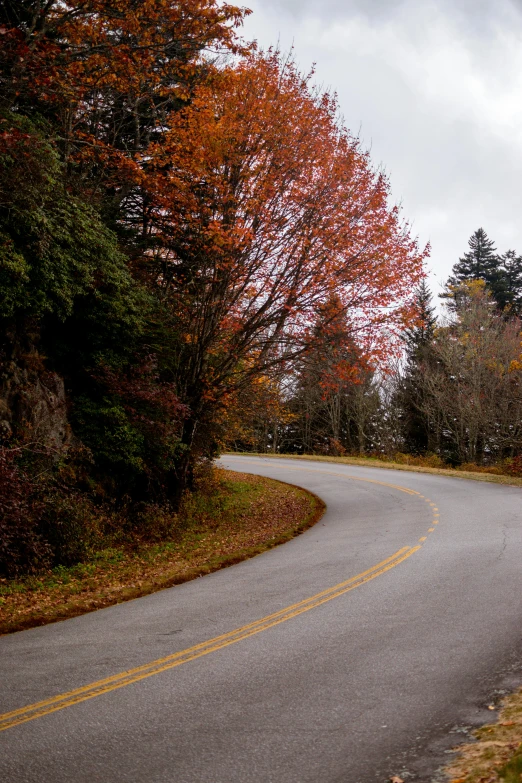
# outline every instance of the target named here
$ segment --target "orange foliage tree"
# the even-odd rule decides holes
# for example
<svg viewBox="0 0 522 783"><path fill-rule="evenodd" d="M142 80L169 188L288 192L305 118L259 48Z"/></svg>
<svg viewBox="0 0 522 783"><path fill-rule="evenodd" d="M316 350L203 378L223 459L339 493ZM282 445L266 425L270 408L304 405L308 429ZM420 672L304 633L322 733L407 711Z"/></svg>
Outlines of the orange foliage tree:
<svg viewBox="0 0 522 783"><path fill-rule="evenodd" d="M336 98L313 88L310 77L303 77L290 59L283 60L278 51L253 52L222 71L220 82L196 88L190 105L169 117L169 128L161 144L151 147L142 165L151 207L149 230L156 249L142 260L174 315L181 335L182 396L192 410L184 435L186 444L192 443L197 427L210 411L233 400L235 391L272 367L295 359L313 345L318 313L324 321L325 303L337 301L330 318L337 318L341 309L349 325L350 336L374 362L384 361L392 348L393 338L411 316L410 294L422 277L426 250L420 250L396 208L389 205L389 185L384 175L372 168L369 156L339 120Z"/></svg>
<svg viewBox="0 0 522 783"><path fill-rule="evenodd" d="M312 87L312 75L302 77L291 59L245 47L236 35L247 10L215 0L9 0L0 4L0 110L36 115L48 121L66 173L66 187L99 207L104 223L116 231L134 277L160 300L162 338L151 337L146 348L159 356L162 380L175 385L182 405L189 410L181 436L184 459L179 479L183 487L196 452L210 454L223 408L236 404L243 389L276 367L283 369L317 343L317 322L327 331L326 303L336 302L330 318L344 317L350 340L374 363L386 361L396 335L411 316L409 297L420 279L426 251L419 248L396 208L390 205L387 177L372 167L368 154L340 121L335 97ZM229 61L216 62L213 53L227 54Z"/></svg>
<svg viewBox="0 0 522 783"><path fill-rule="evenodd" d="M145 150L150 143L161 139L169 115L189 100L194 86L216 72L212 54L242 51L235 30L249 11L217 0L53 0L5 0L0 5L0 106L38 113L50 119L58 129L56 138L64 158L80 177L84 194L87 180L91 179L91 197L102 199L102 189L114 186L109 195L117 204L136 188L140 170L134 164L137 155Z"/></svg>

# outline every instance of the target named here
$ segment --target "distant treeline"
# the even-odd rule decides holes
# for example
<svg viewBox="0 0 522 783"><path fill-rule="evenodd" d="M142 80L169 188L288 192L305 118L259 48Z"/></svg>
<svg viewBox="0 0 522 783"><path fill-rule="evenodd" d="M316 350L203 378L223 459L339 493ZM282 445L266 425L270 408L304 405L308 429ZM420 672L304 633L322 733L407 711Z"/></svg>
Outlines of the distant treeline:
<svg viewBox="0 0 522 783"><path fill-rule="evenodd" d="M364 361L354 344L348 352L341 322L336 334L329 334L322 349L312 352L264 387L265 403L252 404L249 422L242 421L235 429L231 443L235 448L293 453L393 455L399 453L426 457L434 464L502 464L510 471L522 472L522 352L520 316L522 304L522 258L512 249L499 256L482 227L471 236L468 250L457 262L441 296L446 304L444 315L437 320L429 289L424 281L417 290L417 321L403 332L403 355L385 371ZM340 349L351 373L340 373Z"/></svg>

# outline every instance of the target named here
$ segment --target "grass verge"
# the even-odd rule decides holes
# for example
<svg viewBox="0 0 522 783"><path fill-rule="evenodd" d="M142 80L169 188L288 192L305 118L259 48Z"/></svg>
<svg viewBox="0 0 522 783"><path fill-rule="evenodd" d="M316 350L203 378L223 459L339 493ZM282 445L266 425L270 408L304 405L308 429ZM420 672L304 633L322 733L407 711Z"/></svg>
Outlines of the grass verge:
<svg viewBox="0 0 522 783"><path fill-rule="evenodd" d="M522 779L522 690L503 699L497 723L484 726L474 732L477 742L456 749L456 758L445 770L451 783L520 783Z"/></svg>
<svg viewBox="0 0 522 783"><path fill-rule="evenodd" d="M275 459L289 458L307 461L315 461L391 469L421 473L444 475L462 479L472 479L478 481L500 484L511 486L522 487L522 478L486 472L482 468L478 471L434 467L406 464L402 462L386 461L373 457L355 457L347 456L339 457L316 455L273 454L246 452L227 452L232 456L254 456Z"/></svg>
<svg viewBox="0 0 522 783"><path fill-rule="evenodd" d="M315 524L325 511L324 503L310 492L275 480L217 469L214 490L210 495L195 496L188 511L175 529L175 535L160 543L127 543L94 552L87 561L71 567L59 567L39 576L13 580L0 579L0 635L61 620L148 594L195 578L249 558L287 541Z"/></svg>

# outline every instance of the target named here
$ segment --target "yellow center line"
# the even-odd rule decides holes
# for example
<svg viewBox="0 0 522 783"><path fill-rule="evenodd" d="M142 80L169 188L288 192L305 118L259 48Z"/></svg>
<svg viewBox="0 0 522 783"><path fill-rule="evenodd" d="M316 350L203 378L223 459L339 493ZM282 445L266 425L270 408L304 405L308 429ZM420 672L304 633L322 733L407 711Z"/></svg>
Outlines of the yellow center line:
<svg viewBox="0 0 522 783"><path fill-rule="evenodd" d="M395 489L408 494L416 496L420 498L425 499L429 502L422 494L414 490L398 485L373 479L363 478L358 476L340 472L321 469L298 467L287 467L285 464L284 469L290 471L303 471L324 474L337 476L357 481L375 484ZM249 460L250 464L267 465L267 461L257 460Z"/></svg>
<svg viewBox="0 0 522 783"><path fill-rule="evenodd" d="M402 548L398 552L369 569L347 580L299 602L247 625L184 650L133 669L128 670L34 704L0 715L0 731L22 724L150 677L231 645L277 625L321 605L370 581L398 565L419 550L420 546Z"/></svg>
<svg viewBox="0 0 522 783"><path fill-rule="evenodd" d="M403 547L394 554L363 572L319 593L246 625L186 649L129 670L121 672L70 691L24 707L0 715L0 731L5 730L72 706L158 674L222 649L282 623L351 591L394 568L421 549L420 545ZM420 493L397 485L326 470L314 470L307 468L286 468L290 470L306 470L319 473L325 473L355 480L378 484L424 498ZM426 541L425 537L419 540Z"/></svg>

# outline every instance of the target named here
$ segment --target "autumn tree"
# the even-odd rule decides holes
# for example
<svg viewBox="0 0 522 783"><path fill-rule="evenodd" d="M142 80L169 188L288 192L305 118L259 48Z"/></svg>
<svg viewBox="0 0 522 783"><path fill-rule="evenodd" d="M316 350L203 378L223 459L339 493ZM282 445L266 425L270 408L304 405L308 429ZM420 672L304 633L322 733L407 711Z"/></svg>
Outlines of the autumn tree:
<svg viewBox="0 0 522 783"><path fill-rule="evenodd" d="M4 296L0 316L9 345L0 347L9 362L18 343L35 355L47 355L46 364L65 376L76 432L91 447L106 475L118 473L117 467L106 463L109 442L122 446L113 451L128 493L137 474L146 493L175 482L175 477L159 484L151 478L176 462L178 441L174 434L183 405L173 406L172 356L180 343L154 286L150 289L132 264L146 252L147 218L141 183L147 146L160 142L169 116L189 101L194 84L210 81L218 71L212 57L220 53L240 51L235 30L247 11L211 0L152 0L140 3L99 0L77 1L4 0L0 5L0 153L3 165L1 214L0 285ZM166 414L176 411L169 436L153 448ZM132 404L122 390L125 385L136 391Z"/></svg>
<svg viewBox="0 0 522 783"><path fill-rule="evenodd" d="M285 428L281 439L284 451L303 453L314 453L334 455L351 454L363 454L380 449L382 441L382 418L385 412L382 405L379 380L370 368L353 367L350 379L346 378L325 389L313 383L314 373L300 376L294 394L288 404L294 417Z"/></svg>
<svg viewBox="0 0 522 783"><path fill-rule="evenodd" d="M334 297L319 308L310 346L293 364L288 406L293 415L281 438L284 450L292 452L339 454L349 450L365 451L368 444L368 422L364 413L371 395L367 394L370 385L368 381L373 374L366 358L355 342L346 314L339 299Z"/></svg>
<svg viewBox="0 0 522 783"><path fill-rule="evenodd" d="M144 149L152 136L157 140L170 111L189 99L191 87L215 69L206 54L240 51L235 29L249 11L224 3L213 0L122 0L116 3L109 0L0 0L0 17L3 45L0 63L2 106L24 111L40 111L47 116L54 115L65 137L62 141L75 147L95 147L100 153L105 147L110 156L117 150L130 155Z"/></svg>
<svg viewBox="0 0 522 783"><path fill-rule="evenodd" d="M320 308L335 295L348 320L353 337L368 355L381 360L390 348L390 339L410 316L409 295L421 277L424 256L388 200L389 186L383 174L375 171L359 143L338 121L335 97L312 88L311 80L300 75L294 64L276 52L252 54L223 71L219 89L205 85L195 92L190 105L170 118L170 129L147 163L149 196L155 203L149 228L158 245L147 265L175 317L184 342L180 357L182 397L193 412L182 437L189 447L202 426L236 389L256 375L307 350L313 341L315 319Z"/></svg>
<svg viewBox="0 0 522 783"><path fill-rule="evenodd" d="M340 435L337 382L347 383L356 366L379 367L396 349L399 332L412 318L411 294L421 278L424 256L398 211L389 201L389 183L339 119L336 98L313 87L312 76L303 77L290 59L244 46L237 33L247 11L216 0L0 0L0 240L1 412L8 417L3 448L10 449L21 433L15 422L24 418L15 402L17 384L29 382L41 405L49 375L60 385L64 452L73 443L86 447L91 461L67 474L105 500L121 505L153 502L176 503L189 483L196 462L213 457L222 442L229 415L264 404L278 439L284 432L289 385L281 380L301 361L322 349L331 385L323 394L334 440ZM342 321L349 349L340 362L331 327Z"/></svg>
<svg viewBox="0 0 522 783"><path fill-rule="evenodd" d="M256 376L250 384L244 384L217 416L217 424L222 424L222 446L239 451L251 451L267 453L276 453L282 449L286 451L288 447L288 433L293 427L295 413L290 409L294 367L284 366L273 370L268 374Z"/></svg>
<svg viewBox="0 0 522 783"><path fill-rule="evenodd" d="M69 185L81 189L81 193L101 209L105 222L125 240L128 252L136 245L134 254L142 252L148 232L148 203L141 187L141 168L137 162L138 156L144 156L149 144L161 142L170 114L189 101L194 87L218 73L213 60L218 54L241 52L235 29L249 11L214 0L144 0L138 3L127 0L115 3L110 0L4 0L0 4L0 25L3 47L0 57L0 105L5 109L44 117L52 123L56 143L67 166Z"/></svg>

